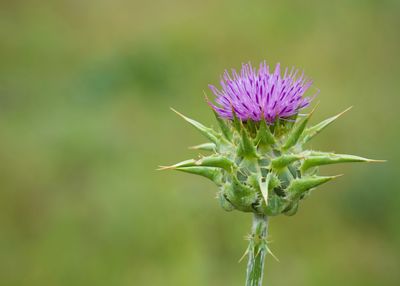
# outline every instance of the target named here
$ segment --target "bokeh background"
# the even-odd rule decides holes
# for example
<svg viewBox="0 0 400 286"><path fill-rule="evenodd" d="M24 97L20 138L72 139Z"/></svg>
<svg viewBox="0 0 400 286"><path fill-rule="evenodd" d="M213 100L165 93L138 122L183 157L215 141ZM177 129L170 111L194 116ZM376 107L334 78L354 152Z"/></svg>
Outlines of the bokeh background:
<svg viewBox="0 0 400 286"><path fill-rule="evenodd" d="M172 163L198 155L185 147L204 142L199 134L169 110L170 105L203 123L216 125L203 96L209 83L217 84L224 68L239 68L241 63L250 61L256 64L261 60L304 69L321 91L317 100L320 104L313 119L314 123L354 105L352 110L311 143L311 148L341 152L389 160L384 164L358 164L324 167L323 174L346 173L344 177L319 189L303 203L296 216L272 218L270 224L271 248L280 261L267 257L265 280L271 285L400 285L400 215L399 150L400 0L282 1L189 1L171 0L139 1L107 0L32 1L1 1L0 20L0 285L41 285L147 285L244 285L246 262L237 263L246 248L244 237L249 231L252 216L236 212L224 213L214 198L216 187L205 179L180 173L155 171L158 165Z"/></svg>

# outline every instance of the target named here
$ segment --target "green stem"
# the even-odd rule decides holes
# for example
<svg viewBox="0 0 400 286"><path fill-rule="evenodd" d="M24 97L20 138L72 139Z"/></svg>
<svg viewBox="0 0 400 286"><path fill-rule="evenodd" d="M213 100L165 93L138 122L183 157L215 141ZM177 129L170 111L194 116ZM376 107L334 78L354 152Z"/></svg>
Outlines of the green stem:
<svg viewBox="0 0 400 286"><path fill-rule="evenodd" d="M248 254L249 258L247 268L246 286L262 286L263 275L265 256L267 252L267 241L268 217L264 215L254 214L253 219L252 233L251 234L249 240Z"/></svg>

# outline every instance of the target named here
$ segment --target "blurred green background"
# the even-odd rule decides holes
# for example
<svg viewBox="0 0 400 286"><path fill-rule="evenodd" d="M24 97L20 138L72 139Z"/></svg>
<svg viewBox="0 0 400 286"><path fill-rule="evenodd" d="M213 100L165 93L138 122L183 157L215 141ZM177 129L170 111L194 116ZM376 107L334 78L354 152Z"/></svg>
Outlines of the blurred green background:
<svg viewBox="0 0 400 286"><path fill-rule="evenodd" d="M317 122L352 105L354 109L312 142L311 148L389 160L384 164L353 164L323 168L323 174L346 173L344 177L321 188L302 204L297 216L272 218L270 225L272 249L281 262L267 256L265 281L272 285L400 285L400 217L399 148L400 14L400 0L307 1L179 1L139 1L107 0L31 1L1 1L0 17L0 285L97 285L244 285L246 262L238 263L246 247L244 236L249 232L252 216L236 212L223 213L215 199L216 186L204 179L180 173L155 171L158 165L172 163L198 155L185 147L204 142L199 134L169 110L170 105L201 122L215 125L213 117L202 96L209 83L217 84L224 68L239 68L242 62L252 61L256 65L260 60L303 68L321 91L317 99L321 103L312 122Z"/></svg>

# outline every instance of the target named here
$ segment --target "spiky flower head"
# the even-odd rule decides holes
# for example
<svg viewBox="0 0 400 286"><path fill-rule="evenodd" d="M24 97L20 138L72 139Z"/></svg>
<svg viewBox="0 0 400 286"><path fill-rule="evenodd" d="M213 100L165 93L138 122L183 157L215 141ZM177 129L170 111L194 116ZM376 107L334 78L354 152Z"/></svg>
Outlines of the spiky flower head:
<svg viewBox="0 0 400 286"><path fill-rule="evenodd" d="M290 72L287 67L282 77L279 63L277 64L274 72L270 72L270 68L265 61L260 64L258 71L249 64L243 64L240 73L233 69L231 74L226 70L222 77L220 82L222 89L218 90L215 86L209 84L209 87L216 97L216 105L210 102L209 103L221 118L232 119L234 112L241 121L251 120L256 121L265 120L270 124L274 123L278 118L288 118L298 113L299 110L309 105L313 97L303 97L304 93L312 86L312 81L304 76L304 72L300 73L299 69L291 68Z"/></svg>
<svg viewBox="0 0 400 286"><path fill-rule="evenodd" d="M210 86L216 97L216 102L219 106L211 104L221 131L218 132L173 110L201 132L210 141L192 148L212 153L206 157L202 155L197 159L187 160L171 166L161 167L161 169L172 169L203 176L215 182L219 189L218 196L222 207L226 210L236 210L271 216L282 214L293 215L297 211L299 202L309 194L311 190L337 177L338 176L318 176L318 167L323 165L350 162L376 162L376 161L357 156L308 150L304 148L306 143L339 117L343 112L308 128L306 126L313 112L308 113L302 119L297 112L310 103L311 97L302 97L312 83L302 74L297 78L298 71L293 69L289 73L286 68L283 77L280 73L279 63L276 67L274 73L270 73L265 61L257 71L249 64L243 65L240 75L233 70L231 77L226 71L221 81L222 91Z"/></svg>
<svg viewBox="0 0 400 286"><path fill-rule="evenodd" d="M221 80L222 90L209 86L216 96L216 105L208 101L212 107L220 128L219 132L181 114L174 110L179 115L204 135L210 141L191 148L210 152L210 155L184 161L160 169L172 169L202 176L211 180L219 187L218 196L221 206L228 211L236 210L253 213L253 222L252 233L248 236L249 244L247 252L249 259L247 267L246 286L262 286L262 277L265 254L270 251L267 245L267 217L281 214L292 215L297 212L300 201L308 196L312 190L339 176L318 176L318 168L324 165L349 162L378 162L358 156L315 151L305 149L306 143L334 121L348 109L311 127L306 126L315 108L302 119L298 111L310 104L311 98L303 96L312 84L311 80L305 78L303 73L297 77L298 71L293 69L289 73L287 69L281 76L279 63L271 74L268 67L264 61L256 71L250 64L243 64L240 74L233 70L231 75L226 71Z"/></svg>

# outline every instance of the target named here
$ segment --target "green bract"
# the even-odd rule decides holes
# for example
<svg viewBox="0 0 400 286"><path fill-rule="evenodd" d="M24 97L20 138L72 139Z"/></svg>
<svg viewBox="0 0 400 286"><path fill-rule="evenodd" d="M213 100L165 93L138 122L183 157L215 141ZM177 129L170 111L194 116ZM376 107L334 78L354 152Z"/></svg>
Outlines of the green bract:
<svg viewBox="0 0 400 286"><path fill-rule="evenodd" d="M222 208L228 211L237 210L261 215L274 216L281 214L292 215L296 213L300 202L316 187L339 176L317 176L319 166L330 164L350 162L377 162L379 161L351 155L305 150L305 144L349 109L343 112L309 128L306 126L313 112L311 112L303 118L295 116L286 120L278 120L272 125L267 125L265 120L240 122L235 115L232 120L220 118L215 112L220 132L208 127L173 110L175 112L201 132L210 142L191 147L193 149L211 152L210 155L181 162L174 165L160 168L161 169L172 169L202 176L211 180L219 187L218 196Z"/></svg>

